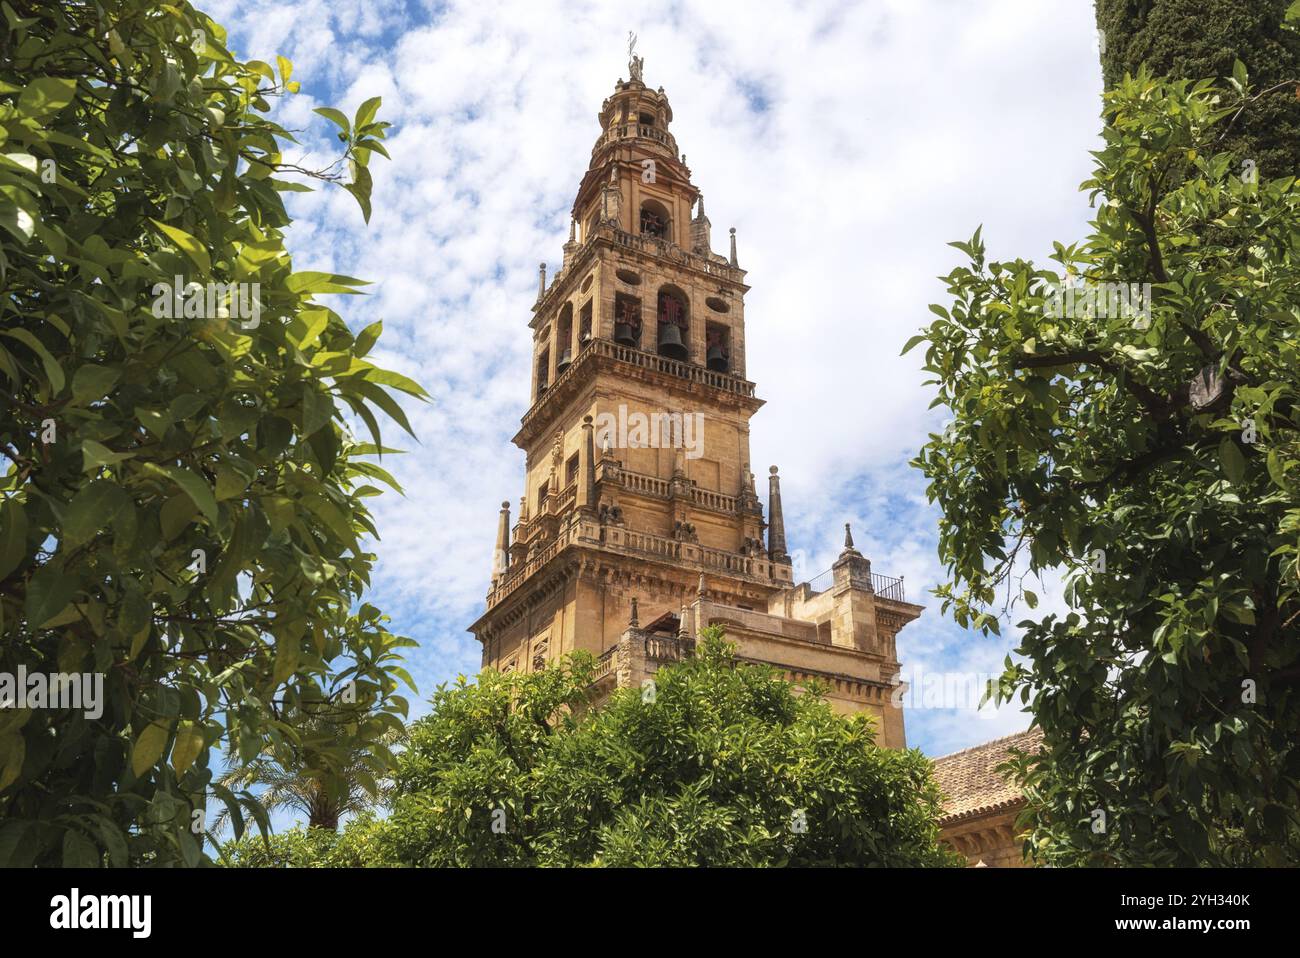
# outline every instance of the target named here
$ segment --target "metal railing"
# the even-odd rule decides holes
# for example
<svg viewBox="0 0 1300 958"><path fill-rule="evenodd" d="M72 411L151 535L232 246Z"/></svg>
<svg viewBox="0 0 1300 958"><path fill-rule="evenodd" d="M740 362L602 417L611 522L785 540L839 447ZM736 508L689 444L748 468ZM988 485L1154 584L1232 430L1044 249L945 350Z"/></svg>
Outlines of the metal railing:
<svg viewBox="0 0 1300 958"><path fill-rule="evenodd" d="M871 577L873 590L878 597L901 602L905 602L904 583L903 577L894 578L872 573Z"/></svg>
<svg viewBox="0 0 1300 958"><path fill-rule="evenodd" d="M872 590L878 597L892 601L905 602L904 577L889 577L872 572L871 577ZM823 592L832 587L834 583L834 569L829 569L808 580L807 584L813 593Z"/></svg>

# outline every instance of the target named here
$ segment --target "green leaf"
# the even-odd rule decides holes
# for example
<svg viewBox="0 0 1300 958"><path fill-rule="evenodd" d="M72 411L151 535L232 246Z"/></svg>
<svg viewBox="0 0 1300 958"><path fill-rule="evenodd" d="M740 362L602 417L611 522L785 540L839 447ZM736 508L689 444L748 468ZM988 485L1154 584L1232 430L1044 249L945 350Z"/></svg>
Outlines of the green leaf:
<svg viewBox="0 0 1300 958"><path fill-rule="evenodd" d="M36 231L36 217L26 203L0 201L0 226L24 244L31 240Z"/></svg>
<svg viewBox="0 0 1300 958"><path fill-rule="evenodd" d="M1239 59L1235 59L1232 70L1233 79L1237 81L1242 87L1246 86L1248 79L1247 69L1244 63Z"/></svg>
<svg viewBox="0 0 1300 958"><path fill-rule="evenodd" d="M25 758L26 746L25 739L20 730L12 730L0 735L0 793L17 780L21 774ZM0 867L8 865L10 856L6 854L4 846L9 827L7 824L4 830L0 832Z"/></svg>
<svg viewBox="0 0 1300 958"><path fill-rule="evenodd" d="M180 229L154 219L150 221L168 237L189 257L205 276L211 273L211 263L209 255L206 249L195 237Z"/></svg>
<svg viewBox="0 0 1300 958"><path fill-rule="evenodd" d="M1276 449L1271 449L1268 453L1266 461L1269 475L1274 484L1280 488L1285 490L1287 486L1282 458Z"/></svg>
<svg viewBox="0 0 1300 958"><path fill-rule="evenodd" d="M68 829L64 834L62 861L62 868L99 868L102 863L100 853L95 844L75 829Z"/></svg>
<svg viewBox="0 0 1300 958"><path fill-rule="evenodd" d="M354 127L358 130L370 124L373 120L382 102L382 98L378 96L367 99L360 107L355 114Z"/></svg>
<svg viewBox="0 0 1300 958"><path fill-rule="evenodd" d="M23 91L18 100L17 108L20 115L35 118L42 118L58 112L71 103L75 95L77 84L74 79L57 77L41 77L32 81Z"/></svg>
<svg viewBox="0 0 1300 958"><path fill-rule="evenodd" d="M120 371L113 368L92 364L79 367L74 375L72 388L74 401L78 404L95 401L102 398L110 392L120 377Z"/></svg>
<svg viewBox="0 0 1300 958"><path fill-rule="evenodd" d="M11 338L23 343L36 353L41 362L50 385L51 395L56 395L61 392L65 383L65 377L62 369L58 362L41 341L29 331L24 329L15 329L0 332L0 334Z"/></svg>
<svg viewBox="0 0 1300 958"><path fill-rule="evenodd" d="M276 651L272 681L272 685L277 687L293 675L297 670L300 657L300 646L298 640L290 635L281 635L276 642Z"/></svg>
<svg viewBox="0 0 1300 958"><path fill-rule="evenodd" d="M100 468L133 458L136 453L128 452L117 453L111 451L101 444L93 440L85 439L81 445L83 456L83 471L94 471Z"/></svg>
<svg viewBox="0 0 1300 958"><path fill-rule="evenodd" d="M900 356L906 354L918 344L926 340L927 336L924 334L919 334L913 336L908 339L900 353Z"/></svg>
<svg viewBox="0 0 1300 958"><path fill-rule="evenodd" d="M357 337L353 351L354 355L358 357L363 357L367 355L381 334L383 327L382 319L365 328Z"/></svg>
<svg viewBox="0 0 1300 958"><path fill-rule="evenodd" d="M155 766L163 755L168 743L170 724L162 721L153 721L140 734L133 746L131 756L131 764L134 775L138 778L143 776L147 771Z"/></svg>
<svg viewBox="0 0 1300 958"><path fill-rule="evenodd" d="M22 503L17 499L11 496L4 499L0 506L0 580L6 578L27 556L27 519Z"/></svg>
<svg viewBox="0 0 1300 958"><path fill-rule="evenodd" d="M408 394L421 398L426 398L430 395L418 384L407 377L393 371L376 369L371 368L365 371L362 375L364 381L390 386Z"/></svg>
<svg viewBox="0 0 1300 958"><path fill-rule="evenodd" d="M122 830L110 819L104 816L95 816L96 821L101 839L109 855L109 863L114 867L127 867L130 863L127 842Z"/></svg>
<svg viewBox="0 0 1300 958"><path fill-rule="evenodd" d="M178 777L184 774L203 750L205 746L205 738L203 732L193 721L182 721L178 727L175 743L172 752L172 762L175 772Z"/></svg>
<svg viewBox="0 0 1300 958"><path fill-rule="evenodd" d="M218 517L218 505L211 486L203 479L191 471L179 466L161 466L155 463L144 463L143 471L161 477L167 478L178 485L200 511L210 522L215 523Z"/></svg>
<svg viewBox="0 0 1300 958"><path fill-rule="evenodd" d="M357 165L354 171L354 180L345 187L356 198L363 213L364 222L368 223L372 214L371 197L373 183L371 175L367 168L362 165Z"/></svg>
<svg viewBox="0 0 1300 958"><path fill-rule="evenodd" d="M319 107L314 109L314 112L330 120L338 126L344 134L350 133L351 129L350 123L345 114L335 108L327 107Z"/></svg>
<svg viewBox="0 0 1300 958"><path fill-rule="evenodd" d="M370 285L368 281L337 274L311 271L293 273L286 282L286 286L290 291L301 294L336 293L359 294L359 291L350 287Z"/></svg>
<svg viewBox="0 0 1300 958"><path fill-rule="evenodd" d="M77 591L76 580L59 569L49 565L44 565L34 573L28 584L25 605L26 618L30 627L39 628L48 621L54 618L68 606Z"/></svg>
<svg viewBox="0 0 1300 958"><path fill-rule="evenodd" d="M69 550L89 541L102 529L112 523L123 510L131 507L130 499L122 488L117 483L104 479L97 479L81 489L72 499L63 517L63 545Z"/></svg>
<svg viewBox="0 0 1300 958"><path fill-rule="evenodd" d="M1244 478L1246 467L1245 459L1236 443L1232 437L1227 437L1221 443L1219 449L1219 459L1225 475L1234 485L1241 485Z"/></svg>

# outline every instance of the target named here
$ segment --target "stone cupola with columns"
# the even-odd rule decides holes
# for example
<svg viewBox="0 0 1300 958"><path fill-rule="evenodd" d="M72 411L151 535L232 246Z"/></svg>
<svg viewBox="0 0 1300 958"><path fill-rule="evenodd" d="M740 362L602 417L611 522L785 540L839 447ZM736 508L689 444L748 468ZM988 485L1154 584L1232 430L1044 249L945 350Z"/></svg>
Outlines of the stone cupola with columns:
<svg viewBox="0 0 1300 958"><path fill-rule="evenodd" d="M525 453L525 490L512 525L509 504L502 503L486 610L470 628L482 644L484 668L533 671L578 648L598 657L597 690L641 683L662 665L688 655L701 628L720 623L742 659L774 664L800 685L819 679L836 710L874 714L882 746L905 746L902 710L890 704L900 671L894 638L923 608L905 601L902 581L875 574L847 531L844 550L826 577L796 584L787 545L777 466L770 469L766 520L750 465L750 420L763 404L746 375L745 272L738 264L734 228L728 256L715 253L701 195L671 133L672 111L664 91L644 84L640 59L632 60L630 80L620 80L598 114L600 130L575 200L561 267L549 278L543 264L529 327L533 337L531 400L513 442Z"/></svg>

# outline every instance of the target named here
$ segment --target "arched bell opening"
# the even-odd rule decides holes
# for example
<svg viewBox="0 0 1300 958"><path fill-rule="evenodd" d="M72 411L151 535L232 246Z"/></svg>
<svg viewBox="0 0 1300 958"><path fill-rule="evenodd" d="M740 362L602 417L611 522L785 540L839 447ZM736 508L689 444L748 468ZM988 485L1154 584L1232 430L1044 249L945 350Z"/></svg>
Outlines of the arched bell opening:
<svg viewBox="0 0 1300 958"><path fill-rule="evenodd" d="M573 316L573 308L571 303L565 303L560 312L556 327L556 344L557 354L556 375L560 375L571 365L573 357L572 348Z"/></svg>
<svg viewBox="0 0 1300 958"><path fill-rule="evenodd" d="M688 339L689 325L685 295L677 287L666 286L659 290L657 316L657 351L659 355L676 360L685 361L689 359Z"/></svg>
<svg viewBox="0 0 1300 958"><path fill-rule="evenodd" d="M718 323L707 323L706 328L706 365L709 370L722 373L730 373L731 369L730 354L730 329L726 325Z"/></svg>
<svg viewBox="0 0 1300 958"><path fill-rule="evenodd" d="M614 340L617 344L633 348L639 348L641 333L641 303L639 298L620 293L615 295L615 305Z"/></svg>
<svg viewBox="0 0 1300 958"><path fill-rule="evenodd" d="M549 347L544 349L539 356L537 366L537 374L536 378L537 384L536 396L540 399L549 386L549 376L550 352Z"/></svg>
<svg viewBox="0 0 1300 958"><path fill-rule="evenodd" d="M642 203L640 213L640 231L641 235L659 239L671 242L671 217L666 207L662 203L649 198Z"/></svg>
<svg viewBox="0 0 1300 958"><path fill-rule="evenodd" d="M580 353L592 339L593 309L592 301L589 300L582 308L580 312L579 323L579 340L578 349Z"/></svg>

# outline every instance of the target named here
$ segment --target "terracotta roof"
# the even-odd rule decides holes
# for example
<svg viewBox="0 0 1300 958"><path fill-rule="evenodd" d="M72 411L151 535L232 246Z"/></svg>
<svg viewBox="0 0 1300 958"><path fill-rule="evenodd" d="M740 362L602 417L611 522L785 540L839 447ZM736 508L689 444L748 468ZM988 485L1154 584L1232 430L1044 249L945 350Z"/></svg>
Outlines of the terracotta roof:
<svg viewBox="0 0 1300 958"><path fill-rule="evenodd" d="M1042 740L1042 730L1034 728L934 759L935 780L946 797L945 810L939 821L944 824L975 817L1014 806L1022 800L1019 790L994 769L1008 759L1010 747L1031 752Z"/></svg>
<svg viewBox="0 0 1300 958"><path fill-rule="evenodd" d="M678 632L680 625L679 615L670 611L664 613L647 625L643 627L643 631L651 633L662 632L670 632L675 635Z"/></svg>

